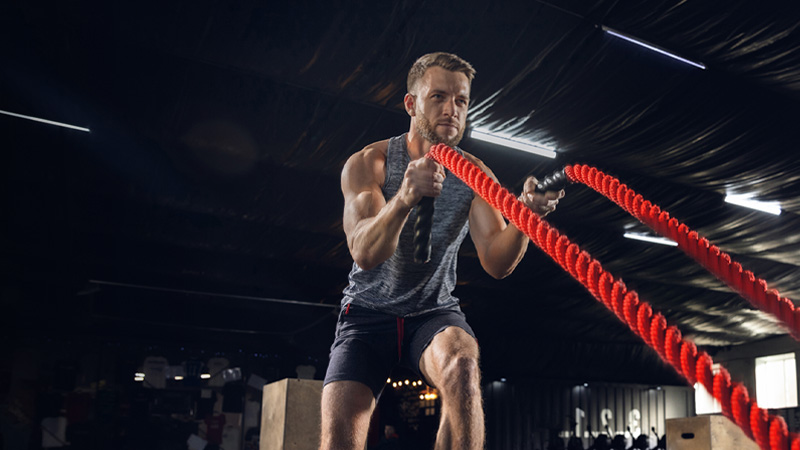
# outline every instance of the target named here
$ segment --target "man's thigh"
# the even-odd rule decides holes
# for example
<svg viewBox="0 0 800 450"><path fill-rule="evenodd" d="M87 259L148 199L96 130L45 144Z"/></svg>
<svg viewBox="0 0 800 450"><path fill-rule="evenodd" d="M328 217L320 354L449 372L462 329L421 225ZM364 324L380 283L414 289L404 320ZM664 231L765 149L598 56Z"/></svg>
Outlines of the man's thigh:
<svg viewBox="0 0 800 450"><path fill-rule="evenodd" d="M396 349L397 335L397 325L396 318L353 306L340 314L336 337L331 349L328 367L325 378L325 385L338 381L355 381L369 387L375 397L379 395L392 368L398 361Z"/></svg>
<svg viewBox="0 0 800 450"><path fill-rule="evenodd" d="M424 377L429 383L433 382L424 371L423 366L426 354L428 359L434 355L449 353L453 350L464 347L468 347L472 349L476 358L478 354L477 340L473 330L467 323L465 317L461 311L442 311L435 314L423 322L409 324L414 328L408 342L408 362L412 364L411 368Z"/></svg>

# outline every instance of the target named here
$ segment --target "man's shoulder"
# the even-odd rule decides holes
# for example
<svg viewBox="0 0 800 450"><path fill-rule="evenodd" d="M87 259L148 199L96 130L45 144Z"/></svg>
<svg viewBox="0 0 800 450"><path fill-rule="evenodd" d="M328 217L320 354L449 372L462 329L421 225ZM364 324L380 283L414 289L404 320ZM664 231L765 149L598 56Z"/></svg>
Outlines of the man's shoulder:
<svg viewBox="0 0 800 450"><path fill-rule="evenodd" d="M464 150L459 148L466 159L472 163L477 165L481 167L485 167L485 165L482 160L477 157L474 155Z"/></svg>
<svg viewBox="0 0 800 450"><path fill-rule="evenodd" d="M343 180L351 179L353 176L360 180L369 179L381 186L383 185L383 180L385 176L385 168L388 149L390 139L378 141L368 145L363 148L349 157L342 173Z"/></svg>
<svg viewBox="0 0 800 450"><path fill-rule="evenodd" d="M462 153L467 160L474 164L493 179L493 180L498 181L496 177L490 168L479 158L467 152L462 149Z"/></svg>
<svg viewBox="0 0 800 450"><path fill-rule="evenodd" d="M386 139L379 141L375 142L366 146L360 151L356 154L361 154L361 157L365 158L369 160L380 160L385 161L387 156L390 139Z"/></svg>
<svg viewBox="0 0 800 450"><path fill-rule="evenodd" d="M346 167L357 168L360 170L370 170L382 172L386 164L390 138L385 140L378 141L368 145L357 152L351 155L346 164Z"/></svg>

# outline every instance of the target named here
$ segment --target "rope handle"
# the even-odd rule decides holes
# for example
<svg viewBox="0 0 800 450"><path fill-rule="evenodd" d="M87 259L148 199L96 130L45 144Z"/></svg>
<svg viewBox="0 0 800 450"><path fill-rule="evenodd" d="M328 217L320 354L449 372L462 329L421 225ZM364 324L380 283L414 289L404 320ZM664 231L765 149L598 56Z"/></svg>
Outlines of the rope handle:
<svg viewBox="0 0 800 450"><path fill-rule="evenodd" d="M431 257L431 238L434 208L434 197L423 197L416 207L416 217L414 222L413 237L413 257L416 264L423 264L429 262Z"/></svg>
<svg viewBox="0 0 800 450"><path fill-rule="evenodd" d="M635 290L628 290L624 283L603 269L602 264L536 215L507 190L490 178L479 168L444 144L440 144L431 149L427 156L436 160L468 185L479 195L528 236L535 245L544 251L585 287L590 294L612 311L668 363L691 384L699 383L719 401L724 415L735 422L763 450L800 450L800 435L788 432L784 418L770 414L750 399L746 388L740 383L733 383L727 370L723 366L715 376L712 371L713 359L705 352L699 352L695 344L683 338L678 327L668 325L665 317L639 298ZM573 168L569 166L564 169L569 179L576 180ZM636 204L644 203L640 200Z"/></svg>
<svg viewBox="0 0 800 450"><path fill-rule="evenodd" d="M549 191L558 191L564 188L570 180L568 179L564 170L558 170L547 176L536 185L535 190L537 192L543 193Z"/></svg>

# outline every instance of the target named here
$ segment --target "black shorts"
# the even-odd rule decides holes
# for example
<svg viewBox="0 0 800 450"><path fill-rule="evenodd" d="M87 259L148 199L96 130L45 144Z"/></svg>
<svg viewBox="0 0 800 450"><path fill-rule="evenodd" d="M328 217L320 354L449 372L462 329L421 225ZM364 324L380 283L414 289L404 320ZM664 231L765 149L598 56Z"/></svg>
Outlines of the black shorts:
<svg viewBox="0 0 800 450"><path fill-rule="evenodd" d="M393 368L398 364L411 370L422 379L424 379L419 367L419 362L423 352L437 334L450 326L456 326L463 329L474 338L475 334L466 321L464 314L459 310L441 310L405 318L400 318L355 305L349 304L340 311L334 343L331 348L329 363L324 384L336 381L356 381L367 385L377 399Z"/></svg>

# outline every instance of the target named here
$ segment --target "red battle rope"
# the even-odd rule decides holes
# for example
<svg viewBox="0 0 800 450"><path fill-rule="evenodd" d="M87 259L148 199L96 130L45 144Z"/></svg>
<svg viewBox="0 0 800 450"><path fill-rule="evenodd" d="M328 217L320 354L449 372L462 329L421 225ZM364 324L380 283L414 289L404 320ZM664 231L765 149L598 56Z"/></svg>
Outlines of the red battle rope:
<svg viewBox="0 0 800 450"><path fill-rule="evenodd" d="M678 247L758 308L775 316L781 321L796 340L800 340L800 308L796 308L791 300L780 296L776 289L769 289L766 281L756 277L750 270L744 270L738 262L732 261L731 257L687 226L670 217L669 213L646 200L615 178L587 165L575 165L565 167L565 172L570 181L583 183L611 200L642 222L661 235L678 243Z"/></svg>
<svg viewBox="0 0 800 450"><path fill-rule="evenodd" d="M640 301L636 292L626 288L625 284L604 270L600 263L549 224L542 220L512 194L489 177L479 168L446 145L440 144L432 148L427 156L439 162L468 185L487 202L494 207L577 280L588 289L591 294L613 312L692 385L698 382L720 402L723 414L734 422L764 450L800 450L800 435L788 432L787 425L782 417L771 415L750 398L747 389L740 383L733 383L728 370L721 366L716 376L712 372L713 359L705 352L699 352L695 344L682 338L681 332L674 326L668 326L665 317L644 301ZM572 178L574 170L569 170L567 174Z"/></svg>

